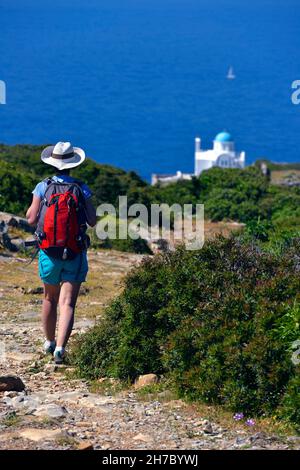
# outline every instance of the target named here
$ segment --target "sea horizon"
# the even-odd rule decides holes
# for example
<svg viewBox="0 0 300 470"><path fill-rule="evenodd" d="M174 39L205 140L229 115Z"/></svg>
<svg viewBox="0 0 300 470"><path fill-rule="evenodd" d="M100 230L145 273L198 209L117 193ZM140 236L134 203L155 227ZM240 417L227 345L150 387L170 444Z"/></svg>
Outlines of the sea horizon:
<svg viewBox="0 0 300 470"><path fill-rule="evenodd" d="M77 0L45 1L41 5L35 0L11 0L8 5L1 5L2 25L0 50L1 56L0 77L7 85L7 103L0 106L0 141L7 144L44 144L70 140L74 145L82 147L93 160L136 172L149 181L152 173L194 172L194 138L201 136L203 149L211 148L214 136L225 129L232 134L238 151L245 151L247 166L260 158L286 163L300 162L300 107L292 104L292 82L300 78L300 58L296 38L300 36L300 10L296 0L261 1L255 0L248 6L235 0L171 1L144 3L133 0L106 0L102 2ZM228 67L233 67L235 80L227 80Z"/></svg>

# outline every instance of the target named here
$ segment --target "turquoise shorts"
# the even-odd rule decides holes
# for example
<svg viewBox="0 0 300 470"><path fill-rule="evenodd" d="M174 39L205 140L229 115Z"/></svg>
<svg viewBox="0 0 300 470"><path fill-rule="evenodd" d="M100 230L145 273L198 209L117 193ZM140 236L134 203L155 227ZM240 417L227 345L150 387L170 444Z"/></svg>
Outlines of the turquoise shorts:
<svg viewBox="0 0 300 470"><path fill-rule="evenodd" d="M85 250L79 254L72 260L61 260L49 256L42 250L40 250L38 262L39 268L39 274L42 281L46 284L50 284L55 285L59 284L63 281L67 281L77 283L85 282L88 269L87 253Z"/></svg>

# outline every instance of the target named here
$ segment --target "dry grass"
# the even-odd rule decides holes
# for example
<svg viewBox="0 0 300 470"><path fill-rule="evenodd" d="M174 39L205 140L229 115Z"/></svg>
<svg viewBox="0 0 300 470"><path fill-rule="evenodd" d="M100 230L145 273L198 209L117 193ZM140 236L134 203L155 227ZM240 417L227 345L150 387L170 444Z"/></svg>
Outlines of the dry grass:
<svg viewBox="0 0 300 470"><path fill-rule="evenodd" d="M274 184L278 185L285 184L288 182L300 182L300 170L277 170L271 172L271 183Z"/></svg>
<svg viewBox="0 0 300 470"><path fill-rule="evenodd" d="M122 279L132 266L140 261L141 256L127 253L120 253L112 251L100 251L96 252L92 250L89 253L89 259L90 269L87 281L84 285L87 289L86 295L80 295L78 300L77 309L77 316L83 316L87 318L94 318L102 314L103 310L112 299L122 291ZM42 287L42 283L38 275L37 259L28 265L28 260L17 257L0 257L0 292L1 312L12 316L25 314L24 321L28 318L32 321L34 312L39 311L42 298L42 294L33 295L23 293L30 288Z"/></svg>
<svg viewBox="0 0 300 470"><path fill-rule="evenodd" d="M204 231L205 233L205 239L209 239L213 238L218 235L222 235L225 237L229 237L229 236L232 232L241 231L245 226L244 224L236 222L217 222L205 221Z"/></svg>

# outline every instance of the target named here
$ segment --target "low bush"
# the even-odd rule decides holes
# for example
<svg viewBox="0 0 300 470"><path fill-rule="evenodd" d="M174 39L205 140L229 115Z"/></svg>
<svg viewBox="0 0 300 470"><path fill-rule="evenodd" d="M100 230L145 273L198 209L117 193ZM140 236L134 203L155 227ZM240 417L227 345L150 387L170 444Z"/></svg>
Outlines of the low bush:
<svg viewBox="0 0 300 470"><path fill-rule="evenodd" d="M133 239L129 238L125 239L112 239L108 238L102 242L99 242L98 247L106 249L114 249L119 251L136 253L139 254L152 254L152 252L148 245L147 241L140 237L137 239Z"/></svg>
<svg viewBox="0 0 300 470"><path fill-rule="evenodd" d="M124 239L119 238L119 221L117 218L116 222L116 232L117 238L111 238L107 237L106 239L102 240L97 236L97 232L96 228L89 228L88 231L91 241L91 247L95 249L114 249L118 251L128 252L140 254L152 254L152 251L146 239L139 237L135 239L128 237ZM113 218L110 219L113 220Z"/></svg>
<svg viewBox="0 0 300 470"><path fill-rule="evenodd" d="M297 390L299 383L299 368L291 360L291 342L300 337L299 328L300 272L299 239L293 240L282 254L266 253L252 243L247 243L237 238L219 238L205 244L200 251L187 251L180 247L174 252L147 259L127 276L124 291L107 310L105 320L81 338L75 349L75 361L81 374L88 378L108 376L134 380L137 375L152 372L164 375L171 379L180 396L209 403L220 404L231 410L258 414L276 414L284 416L299 425L299 396Z"/></svg>

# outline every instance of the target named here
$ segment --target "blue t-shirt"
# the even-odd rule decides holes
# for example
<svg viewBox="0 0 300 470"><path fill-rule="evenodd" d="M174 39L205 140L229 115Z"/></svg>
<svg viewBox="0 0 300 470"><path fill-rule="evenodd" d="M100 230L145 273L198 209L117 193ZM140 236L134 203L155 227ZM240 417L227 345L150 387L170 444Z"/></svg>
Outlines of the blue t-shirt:
<svg viewBox="0 0 300 470"><path fill-rule="evenodd" d="M47 185L46 181L41 181L41 182L37 184L35 188L32 192L33 195L43 199L47 186ZM55 181L71 183L75 181L76 181L76 179L69 175L62 175L58 176L56 175L51 178ZM92 193L90 189L86 184L82 183L81 185L82 191L86 199L89 199L92 195Z"/></svg>

